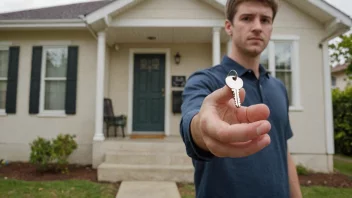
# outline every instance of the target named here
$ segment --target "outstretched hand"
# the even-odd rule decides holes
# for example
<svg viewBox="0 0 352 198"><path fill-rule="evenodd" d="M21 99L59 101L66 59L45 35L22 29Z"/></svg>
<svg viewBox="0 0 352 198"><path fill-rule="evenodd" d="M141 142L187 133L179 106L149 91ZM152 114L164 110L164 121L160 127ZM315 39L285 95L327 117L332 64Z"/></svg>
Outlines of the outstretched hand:
<svg viewBox="0 0 352 198"><path fill-rule="evenodd" d="M192 122L192 135L200 147L211 152L216 156L221 157L242 157L251 155L261 150L270 144L270 138L268 134L271 128L271 126L267 119L270 113L269 109L266 105L262 104L253 105L248 107L243 106L238 109L235 105L231 89L225 86L215 91L204 99L200 112L197 114ZM245 96L245 90L241 88L240 93L241 104L244 100Z"/></svg>

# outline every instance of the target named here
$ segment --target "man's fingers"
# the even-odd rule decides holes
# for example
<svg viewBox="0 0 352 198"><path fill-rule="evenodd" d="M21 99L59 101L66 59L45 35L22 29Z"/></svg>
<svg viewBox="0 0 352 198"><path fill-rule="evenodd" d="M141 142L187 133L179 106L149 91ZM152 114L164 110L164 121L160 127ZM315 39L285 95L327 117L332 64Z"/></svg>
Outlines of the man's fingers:
<svg viewBox="0 0 352 198"><path fill-rule="evenodd" d="M246 123L229 125L229 124L223 121L215 119L209 119L206 124L204 122L206 129L203 131L207 131L208 133L207 135L214 139L223 143L244 142L255 139L256 138L260 136L269 132L271 128L271 124L266 120L257 121L252 123Z"/></svg>
<svg viewBox="0 0 352 198"><path fill-rule="evenodd" d="M244 143L239 146L235 144L224 144L216 140L209 137L205 138L205 141L210 152L212 152L215 156L220 157L243 157L248 156L254 154L258 152L270 144L271 140L269 135L267 134L266 134L246 143Z"/></svg>
<svg viewBox="0 0 352 198"><path fill-rule="evenodd" d="M257 104L247 107L242 107L238 109L237 110L236 114L237 118L240 123L249 123L258 121L263 120L267 120L270 114L270 111L268 107L264 104Z"/></svg>

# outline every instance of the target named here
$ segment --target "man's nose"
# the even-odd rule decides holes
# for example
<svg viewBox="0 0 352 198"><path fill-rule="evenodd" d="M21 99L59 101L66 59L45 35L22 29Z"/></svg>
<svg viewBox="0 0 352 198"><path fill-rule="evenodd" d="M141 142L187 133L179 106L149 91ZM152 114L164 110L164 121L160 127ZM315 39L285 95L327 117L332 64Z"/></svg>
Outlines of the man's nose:
<svg viewBox="0 0 352 198"><path fill-rule="evenodd" d="M262 28L261 19L259 18L257 18L254 20L253 21L252 31L258 32L262 32Z"/></svg>

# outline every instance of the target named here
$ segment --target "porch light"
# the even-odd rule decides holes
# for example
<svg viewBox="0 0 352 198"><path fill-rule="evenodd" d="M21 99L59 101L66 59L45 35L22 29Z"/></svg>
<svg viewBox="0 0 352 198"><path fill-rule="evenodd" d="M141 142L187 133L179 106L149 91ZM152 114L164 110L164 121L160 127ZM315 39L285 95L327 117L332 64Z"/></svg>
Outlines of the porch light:
<svg viewBox="0 0 352 198"><path fill-rule="evenodd" d="M175 58L175 63L178 64L180 63L181 57L178 51L177 53L174 58Z"/></svg>

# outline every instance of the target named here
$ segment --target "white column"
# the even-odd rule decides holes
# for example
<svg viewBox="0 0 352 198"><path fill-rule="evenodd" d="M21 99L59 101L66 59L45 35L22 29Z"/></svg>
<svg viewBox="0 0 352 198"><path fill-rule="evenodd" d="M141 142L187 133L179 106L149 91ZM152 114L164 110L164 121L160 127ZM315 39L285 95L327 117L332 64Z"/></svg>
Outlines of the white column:
<svg viewBox="0 0 352 198"><path fill-rule="evenodd" d="M96 141L103 141L105 138L103 132L103 113L104 85L104 79L105 57L105 51L106 35L104 31L98 33L98 40L97 61L97 68L96 89L96 113L95 128L95 132L93 140Z"/></svg>
<svg viewBox="0 0 352 198"><path fill-rule="evenodd" d="M213 56L213 66L214 66L220 63L221 49L220 36L220 32L221 28L219 27L214 27L213 30L213 40L212 44Z"/></svg>
<svg viewBox="0 0 352 198"><path fill-rule="evenodd" d="M329 52L328 43L326 40L323 45L323 52L324 82L324 86L325 116L325 122L326 138L327 154L331 155L335 153L334 146L334 136L333 115L332 103L331 94L331 78L330 59Z"/></svg>
<svg viewBox="0 0 352 198"><path fill-rule="evenodd" d="M232 45L232 41L230 37L229 40L227 43L227 55L230 55L231 53Z"/></svg>

